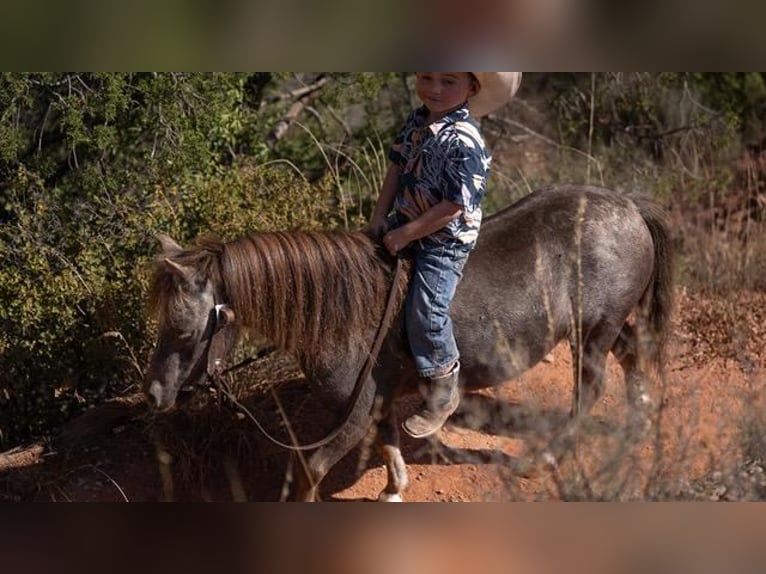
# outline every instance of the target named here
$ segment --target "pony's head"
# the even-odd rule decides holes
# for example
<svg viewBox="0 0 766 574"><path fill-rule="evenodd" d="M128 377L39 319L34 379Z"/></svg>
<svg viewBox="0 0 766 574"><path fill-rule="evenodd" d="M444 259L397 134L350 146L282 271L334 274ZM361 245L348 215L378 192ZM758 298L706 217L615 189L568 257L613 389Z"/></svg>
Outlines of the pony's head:
<svg viewBox="0 0 766 574"><path fill-rule="evenodd" d="M162 250L156 262L152 283L150 306L158 322L158 342L150 363L144 385L144 392L152 406L160 410L167 410L174 406L179 390L186 385L198 385L217 372L225 355L230 351L237 338L237 330L234 312L224 299L220 276L219 256L221 245L217 240L209 240L189 249L184 249L168 236L158 236Z"/></svg>

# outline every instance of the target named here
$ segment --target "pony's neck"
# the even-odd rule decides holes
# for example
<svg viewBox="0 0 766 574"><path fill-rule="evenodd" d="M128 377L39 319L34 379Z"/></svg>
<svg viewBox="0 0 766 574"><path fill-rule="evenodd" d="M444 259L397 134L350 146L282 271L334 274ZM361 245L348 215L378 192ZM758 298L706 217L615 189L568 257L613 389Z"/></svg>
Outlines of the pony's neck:
<svg viewBox="0 0 766 574"><path fill-rule="evenodd" d="M230 299L242 323L307 363L329 352L341 353L353 346L364 346L380 320L390 286L390 271L378 256L375 247L368 238L359 233L317 232L272 232L249 235L227 245L222 260L222 272Z"/></svg>

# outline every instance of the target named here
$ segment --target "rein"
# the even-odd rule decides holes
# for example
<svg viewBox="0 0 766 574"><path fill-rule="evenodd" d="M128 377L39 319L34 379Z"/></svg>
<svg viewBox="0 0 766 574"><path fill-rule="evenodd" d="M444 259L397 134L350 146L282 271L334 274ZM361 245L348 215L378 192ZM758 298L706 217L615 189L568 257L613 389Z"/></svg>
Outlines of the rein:
<svg viewBox="0 0 766 574"><path fill-rule="evenodd" d="M247 408L236 399L224 383L219 380L221 376L246 366L277 349L270 348L260 352L256 357L251 357L219 373L208 374L208 378L229 401L251 419L261 433L271 442L279 447L293 451L305 451L312 450L326 445L337 437L349 421L359 399L364 383L369 376L380 351L383 341L387 332L386 325L390 325L395 304L397 288L403 269L402 258L397 256L395 270L384 313L376 333L371 349L359 374L345 411L342 421L335 429L322 439L306 445L288 444L273 437Z"/></svg>

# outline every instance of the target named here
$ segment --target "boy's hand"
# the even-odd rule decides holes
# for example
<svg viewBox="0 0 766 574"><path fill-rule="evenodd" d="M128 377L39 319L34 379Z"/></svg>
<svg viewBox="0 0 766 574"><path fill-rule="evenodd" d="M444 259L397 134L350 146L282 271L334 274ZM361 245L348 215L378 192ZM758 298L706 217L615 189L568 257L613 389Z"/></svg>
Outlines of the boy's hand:
<svg viewBox="0 0 766 574"><path fill-rule="evenodd" d="M409 237L405 226L403 226L386 233L383 239L383 244L389 253L393 256L395 256L408 245L412 241Z"/></svg>
<svg viewBox="0 0 766 574"><path fill-rule="evenodd" d="M381 240L385 234L388 227L387 220L384 216L379 218L373 218L364 229L364 232L376 239Z"/></svg>

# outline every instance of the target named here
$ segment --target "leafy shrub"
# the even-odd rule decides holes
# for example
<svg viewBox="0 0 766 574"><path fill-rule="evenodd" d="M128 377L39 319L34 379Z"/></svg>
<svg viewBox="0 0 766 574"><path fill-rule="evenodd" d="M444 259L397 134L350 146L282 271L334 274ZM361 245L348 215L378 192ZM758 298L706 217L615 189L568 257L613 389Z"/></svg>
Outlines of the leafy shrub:
<svg viewBox="0 0 766 574"><path fill-rule="evenodd" d="M73 215L69 204L40 197L26 210L16 209L17 220L0 225L0 246L5 256L0 267L0 297L7 303L0 312L0 351L3 366L0 382L0 427L3 441L12 441L21 437L44 434L80 410L112 396L136 389L152 342L151 326L143 312L150 264L156 250L154 234L161 231L173 235L179 242L189 242L202 233L213 232L229 239L248 230L333 225L336 211L329 186L311 185L292 171L276 165L265 168L240 166L219 177L194 177L187 183L153 190L140 201L135 193L121 196L108 206L92 202L79 203Z"/></svg>

